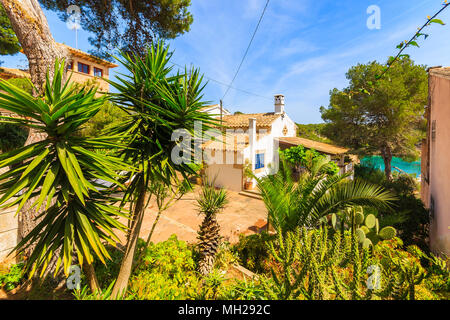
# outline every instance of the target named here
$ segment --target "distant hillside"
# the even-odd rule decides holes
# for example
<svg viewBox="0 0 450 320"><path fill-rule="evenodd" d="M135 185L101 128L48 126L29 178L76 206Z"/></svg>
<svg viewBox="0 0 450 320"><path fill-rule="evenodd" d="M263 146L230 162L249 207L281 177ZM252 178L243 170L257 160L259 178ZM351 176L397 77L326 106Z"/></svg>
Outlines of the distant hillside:
<svg viewBox="0 0 450 320"><path fill-rule="evenodd" d="M326 124L323 123L319 124L297 124L298 130L297 129L297 134L299 137L325 143L332 143L332 141L328 139L324 136L321 133L325 125Z"/></svg>

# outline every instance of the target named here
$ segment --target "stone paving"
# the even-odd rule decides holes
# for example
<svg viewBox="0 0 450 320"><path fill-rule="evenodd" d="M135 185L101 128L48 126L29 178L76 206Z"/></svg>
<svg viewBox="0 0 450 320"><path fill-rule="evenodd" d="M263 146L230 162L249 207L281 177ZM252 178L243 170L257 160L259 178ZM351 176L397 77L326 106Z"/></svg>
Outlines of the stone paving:
<svg viewBox="0 0 450 320"><path fill-rule="evenodd" d="M179 239L189 242L196 242L198 226L201 224L203 217L198 214L196 198L197 200L200 189L197 185L194 191L185 195L171 207L162 214L153 234L152 238L152 242L158 242L166 240L173 234L176 234ZM267 211L263 201L240 195L236 192L231 191L227 191L228 199L228 203L224 210L218 215L218 219L221 229L221 234L224 239L233 243L237 242L240 233L250 234L255 233L255 223L259 220L267 218ZM141 231L140 237L146 240L151 229L157 213L155 201L151 200L146 211Z"/></svg>

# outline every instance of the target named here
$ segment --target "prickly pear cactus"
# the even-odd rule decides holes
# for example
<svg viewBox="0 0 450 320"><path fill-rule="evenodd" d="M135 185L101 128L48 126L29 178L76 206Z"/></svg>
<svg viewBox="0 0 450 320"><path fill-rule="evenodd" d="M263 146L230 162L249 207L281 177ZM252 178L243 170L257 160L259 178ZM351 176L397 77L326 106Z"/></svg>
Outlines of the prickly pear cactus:
<svg viewBox="0 0 450 320"><path fill-rule="evenodd" d="M379 234L378 234L381 239L385 240L389 240L395 237L397 233L395 228L388 226L389 227L385 227L380 230Z"/></svg>
<svg viewBox="0 0 450 320"><path fill-rule="evenodd" d="M375 227L376 225L377 218L372 214L369 214L365 219L365 224L367 228L371 229Z"/></svg>

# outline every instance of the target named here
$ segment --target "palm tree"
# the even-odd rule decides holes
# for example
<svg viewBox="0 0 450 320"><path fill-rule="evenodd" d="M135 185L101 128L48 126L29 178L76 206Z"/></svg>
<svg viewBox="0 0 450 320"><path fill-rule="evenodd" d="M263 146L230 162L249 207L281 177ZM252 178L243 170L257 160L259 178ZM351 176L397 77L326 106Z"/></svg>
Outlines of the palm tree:
<svg viewBox="0 0 450 320"><path fill-rule="evenodd" d="M16 251L20 253L35 245L26 262L26 268L31 278L37 270L42 270L41 276L55 255L58 259L55 273L62 262L66 276L72 263L73 252L77 254L79 263L87 267L90 284L95 287L96 281L95 274L89 273L92 269L92 263L95 257L103 262L110 257L105 247L105 243L115 244L119 239L113 230L126 230L125 226L115 219L119 216L125 216L112 204L116 201L99 181L107 181L115 184L117 179L116 171L120 171L125 165L120 159L111 157L96 150L116 148L115 138L106 136L97 138L79 137L76 133L82 126L97 113L105 101L105 97L96 97L96 88L80 91L73 86L70 80L62 81L65 75L64 64L56 61L53 80L47 79L42 95L35 97L21 89L5 81L0 81L0 107L16 114L16 117L0 117L0 121L31 129L46 137L42 140L0 155L0 168L13 168L0 175L0 204L2 208L17 205L17 213L30 199L36 211L43 207L45 208L36 225L31 231L17 246Z"/></svg>
<svg viewBox="0 0 450 320"><path fill-rule="evenodd" d="M112 95L112 99L121 109L127 113L127 117L123 123L114 128L112 132L123 136L123 142L128 147L123 149L120 156L138 168L128 172L127 178L130 183L124 194L123 202L131 202L133 209L125 252L120 268L119 274L112 292L113 296L118 296L126 290L132 269L137 243L147 202L151 194L149 187L154 180L161 181L168 185L177 177L177 172L182 174L186 178L188 174L196 174L187 163L172 160L172 151L178 142L172 140L172 135L176 129L186 130L193 135L195 122L202 122L202 129L207 130L213 125L217 125L218 121L200 110L207 102L202 101L203 80L198 70L192 69L181 74L172 72L170 61L171 54L163 42L151 45L145 57L134 54L122 53L118 60L127 69L130 74L118 76L116 82L110 81L111 85L117 89L118 93Z"/></svg>
<svg viewBox="0 0 450 320"><path fill-rule="evenodd" d="M204 219L198 231L198 237L199 241L198 246L200 253L200 257L198 267L200 273L207 276L211 271L213 267L220 243L220 234L219 236L220 227L217 221L217 213L224 208L227 203L227 195L225 190L221 189L216 190L214 186L208 182L203 185L201 194L199 199L197 200L199 209L199 213L204 215Z"/></svg>
<svg viewBox="0 0 450 320"><path fill-rule="evenodd" d="M294 180L291 167L284 160L280 167L280 171L274 175L256 179L264 202L268 211L268 221L278 230L284 232L294 230L297 226L316 227L320 219L330 214L350 206L356 205L371 206L377 208L387 208L395 198L392 194L377 186L358 180L353 181L348 179L349 174L341 175L337 174L331 175L327 173L329 160L320 158L311 163L300 176L298 182Z"/></svg>

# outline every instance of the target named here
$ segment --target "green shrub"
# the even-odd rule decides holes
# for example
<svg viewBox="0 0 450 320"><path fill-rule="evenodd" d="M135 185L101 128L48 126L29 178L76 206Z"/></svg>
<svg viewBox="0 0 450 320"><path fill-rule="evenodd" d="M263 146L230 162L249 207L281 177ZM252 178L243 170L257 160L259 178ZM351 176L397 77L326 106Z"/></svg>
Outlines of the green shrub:
<svg viewBox="0 0 450 320"><path fill-rule="evenodd" d="M307 149L301 145L298 146L293 147L283 150L279 150L280 157L290 164L294 166L307 167L311 165L315 161L326 157L313 149ZM338 166L334 161L330 161L325 169L325 173L332 175L336 174L340 171Z"/></svg>
<svg viewBox="0 0 450 320"><path fill-rule="evenodd" d="M5 123L0 123L0 152L5 152L16 149L22 147L25 143L28 137L28 130L21 126L15 124Z"/></svg>
<svg viewBox="0 0 450 320"><path fill-rule="evenodd" d="M397 229L400 238L404 241L405 245L416 245L426 252L429 252L427 241L429 228L429 216L428 211L424 206L423 202L419 199L417 194L418 188L416 181L411 176L404 174L395 174L391 181L387 180L384 173L382 171L357 165L355 168L355 176L362 179L375 184L380 185L394 193L397 197L393 204L393 210L382 210L378 211L377 216L380 221L380 225L391 225Z"/></svg>
<svg viewBox="0 0 450 320"><path fill-rule="evenodd" d="M207 299L242 299L246 297L257 299L261 290L253 282L245 283L225 278L226 271L230 265L236 263L237 259L236 254L232 251L227 243L222 244L218 253L214 269L208 277L203 277L196 271L199 255L195 246L177 239L176 235L172 235L168 240L157 243L150 243L144 253L142 263L134 271L130 280L129 287L122 299L145 300L152 300ZM112 258L106 265L100 264L95 266L100 285L104 289L101 295L92 294L86 285L74 294L75 298L80 300L109 299L111 294L112 283L118 272L123 253L116 249L110 249ZM139 238L138 250L144 250L146 242Z"/></svg>
<svg viewBox="0 0 450 320"><path fill-rule="evenodd" d="M274 236L270 235L266 232L262 232L264 233L246 236L242 235L239 236L239 242L233 246L233 251L238 255L240 264L244 267L256 273L262 274L269 271L268 265L269 251L267 243L276 239Z"/></svg>
<svg viewBox="0 0 450 320"><path fill-rule="evenodd" d="M121 109L112 103L110 102L105 102L99 112L84 125L79 133L81 136L88 137L86 136L95 137L101 135L102 131L109 128L113 127L121 122L125 119L126 113Z"/></svg>
<svg viewBox="0 0 450 320"><path fill-rule="evenodd" d="M10 291L17 287L23 282L24 278L24 274L23 269L24 269L24 265L23 263L19 263L11 266L8 271L4 273L0 273L0 288L4 288L6 292L7 291Z"/></svg>

